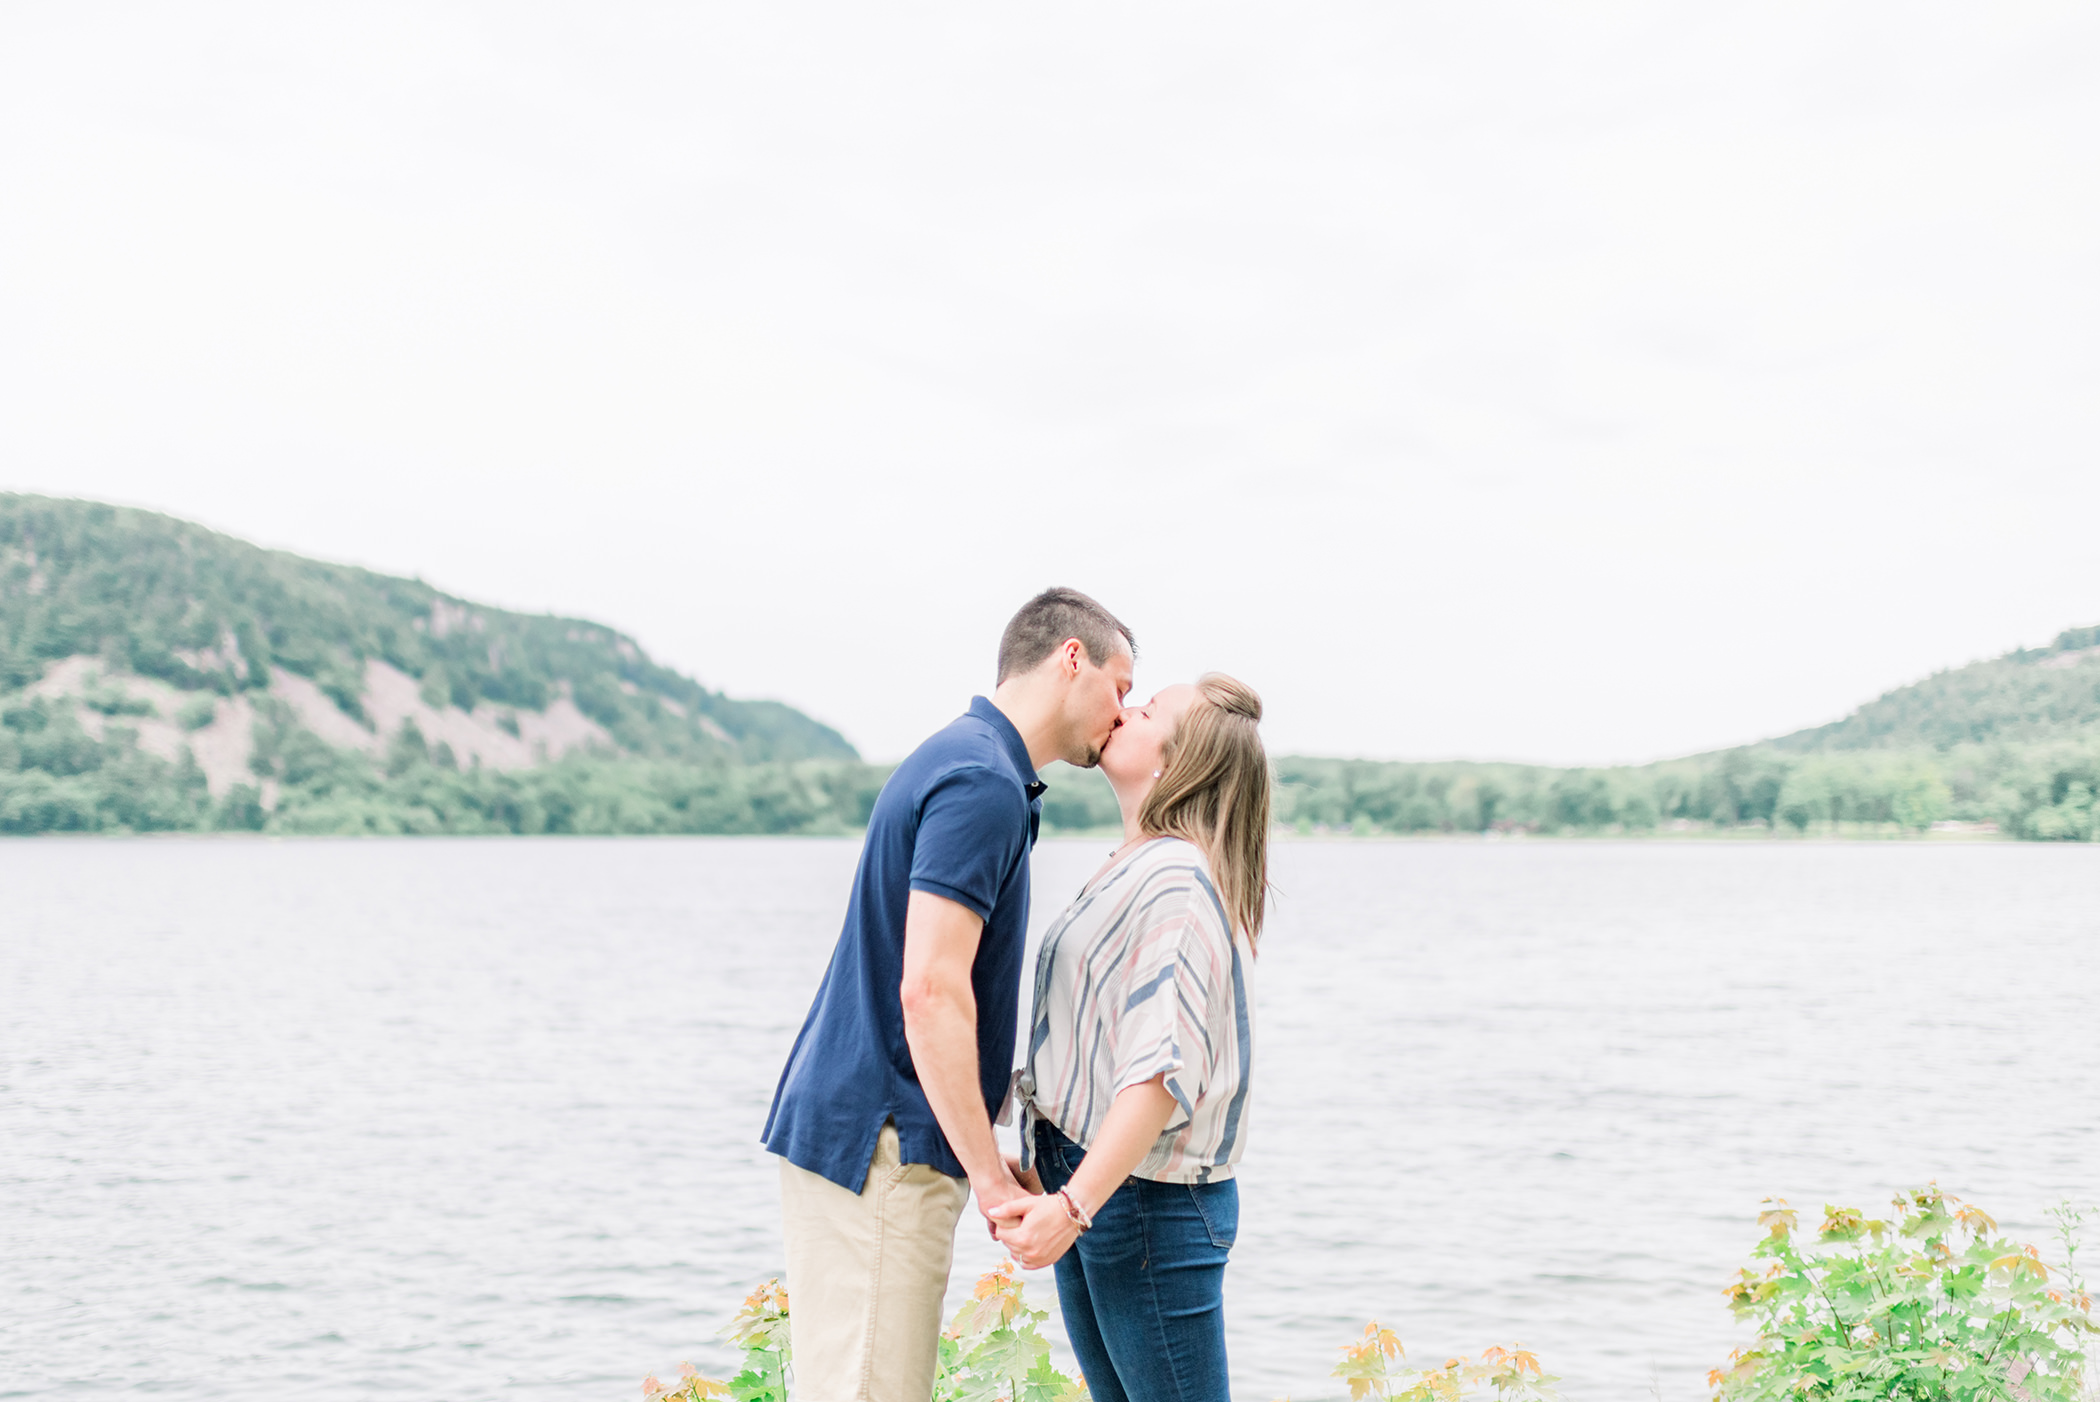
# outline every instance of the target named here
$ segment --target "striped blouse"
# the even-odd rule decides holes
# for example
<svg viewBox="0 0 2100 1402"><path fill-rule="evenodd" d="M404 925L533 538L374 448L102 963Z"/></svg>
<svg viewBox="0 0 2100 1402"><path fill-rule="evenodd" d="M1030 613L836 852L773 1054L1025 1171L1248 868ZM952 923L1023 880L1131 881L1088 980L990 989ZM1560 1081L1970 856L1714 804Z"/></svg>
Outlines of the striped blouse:
<svg viewBox="0 0 2100 1402"><path fill-rule="evenodd" d="M1046 932L1038 959L1028 1058L1019 1086L1029 1115L1046 1118L1082 1147L1092 1145L1119 1091L1160 1075L1179 1107L1134 1175L1154 1181L1201 1183L1231 1178L1245 1145L1253 1026L1242 955L1200 849L1178 838L1157 838L1140 845L1090 883ZM1032 1155L1032 1134L1023 1129L1023 1154Z"/></svg>

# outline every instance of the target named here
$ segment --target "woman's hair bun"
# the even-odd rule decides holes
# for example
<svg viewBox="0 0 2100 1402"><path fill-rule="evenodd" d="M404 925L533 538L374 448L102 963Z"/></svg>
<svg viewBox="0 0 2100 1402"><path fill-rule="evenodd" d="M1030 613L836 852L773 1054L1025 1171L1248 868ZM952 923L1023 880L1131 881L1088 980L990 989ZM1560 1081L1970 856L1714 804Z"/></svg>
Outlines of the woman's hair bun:
<svg viewBox="0 0 2100 1402"><path fill-rule="evenodd" d="M1199 693L1206 701L1233 715L1240 716L1258 723L1262 717L1262 705L1258 694L1241 682L1223 673L1211 672L1199 677L1196 686Z"/></svg>

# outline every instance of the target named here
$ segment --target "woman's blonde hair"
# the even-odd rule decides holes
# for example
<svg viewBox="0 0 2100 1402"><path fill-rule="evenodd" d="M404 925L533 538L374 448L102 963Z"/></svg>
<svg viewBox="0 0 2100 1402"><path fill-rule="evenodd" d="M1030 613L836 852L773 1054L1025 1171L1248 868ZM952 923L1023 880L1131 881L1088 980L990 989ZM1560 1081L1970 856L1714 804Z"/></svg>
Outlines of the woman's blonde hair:
<svg viewBox="0 0 2100 1402"><path fill-rule="evenodd" d="M1140 808L1137 826L1147 836L1178 836L1203 850L1227 915L1253 946L1260 938L1268 897L1266 852L1271 816L1271 778L1258 727L1262 712L1260 697L1250 688L1223 673L1205 673L1195 684L1196 694L1163 749L1162 773Z"/></svg>

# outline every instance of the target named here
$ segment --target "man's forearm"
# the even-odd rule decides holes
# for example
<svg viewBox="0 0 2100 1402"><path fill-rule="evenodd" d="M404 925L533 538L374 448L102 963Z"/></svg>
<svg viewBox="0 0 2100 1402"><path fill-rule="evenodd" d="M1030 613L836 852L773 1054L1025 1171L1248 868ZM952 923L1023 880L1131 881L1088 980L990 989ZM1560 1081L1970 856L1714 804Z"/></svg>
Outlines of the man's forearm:
<svg viewBox="0 0 2100 1402"><path fill-rule="evenodd" d="M973 1185L1000 1177L1005 1169L981 1095L974 998L966 986L960 993L949 989L905 1009L906 1038L920 1082L934 1116Z"/></svg>

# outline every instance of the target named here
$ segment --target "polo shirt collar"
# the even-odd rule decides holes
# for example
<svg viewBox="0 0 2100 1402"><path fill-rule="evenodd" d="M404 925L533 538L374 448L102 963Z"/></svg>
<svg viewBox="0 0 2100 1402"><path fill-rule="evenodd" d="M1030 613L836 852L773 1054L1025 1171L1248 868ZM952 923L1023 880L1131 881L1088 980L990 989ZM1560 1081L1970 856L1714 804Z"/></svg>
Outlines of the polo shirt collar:
<svg viewBox="0 0 2100 1402"><path fill-rule="evenodd" d="M976 695L970 703L969 714L982 720L991 726L1005 744L1018 772L1025 777L1024 782L1028 797L1032 801L1040 797L1048 786L1040 780L1035 771L1026 744L1009 718L986 697Z"/></svg>

